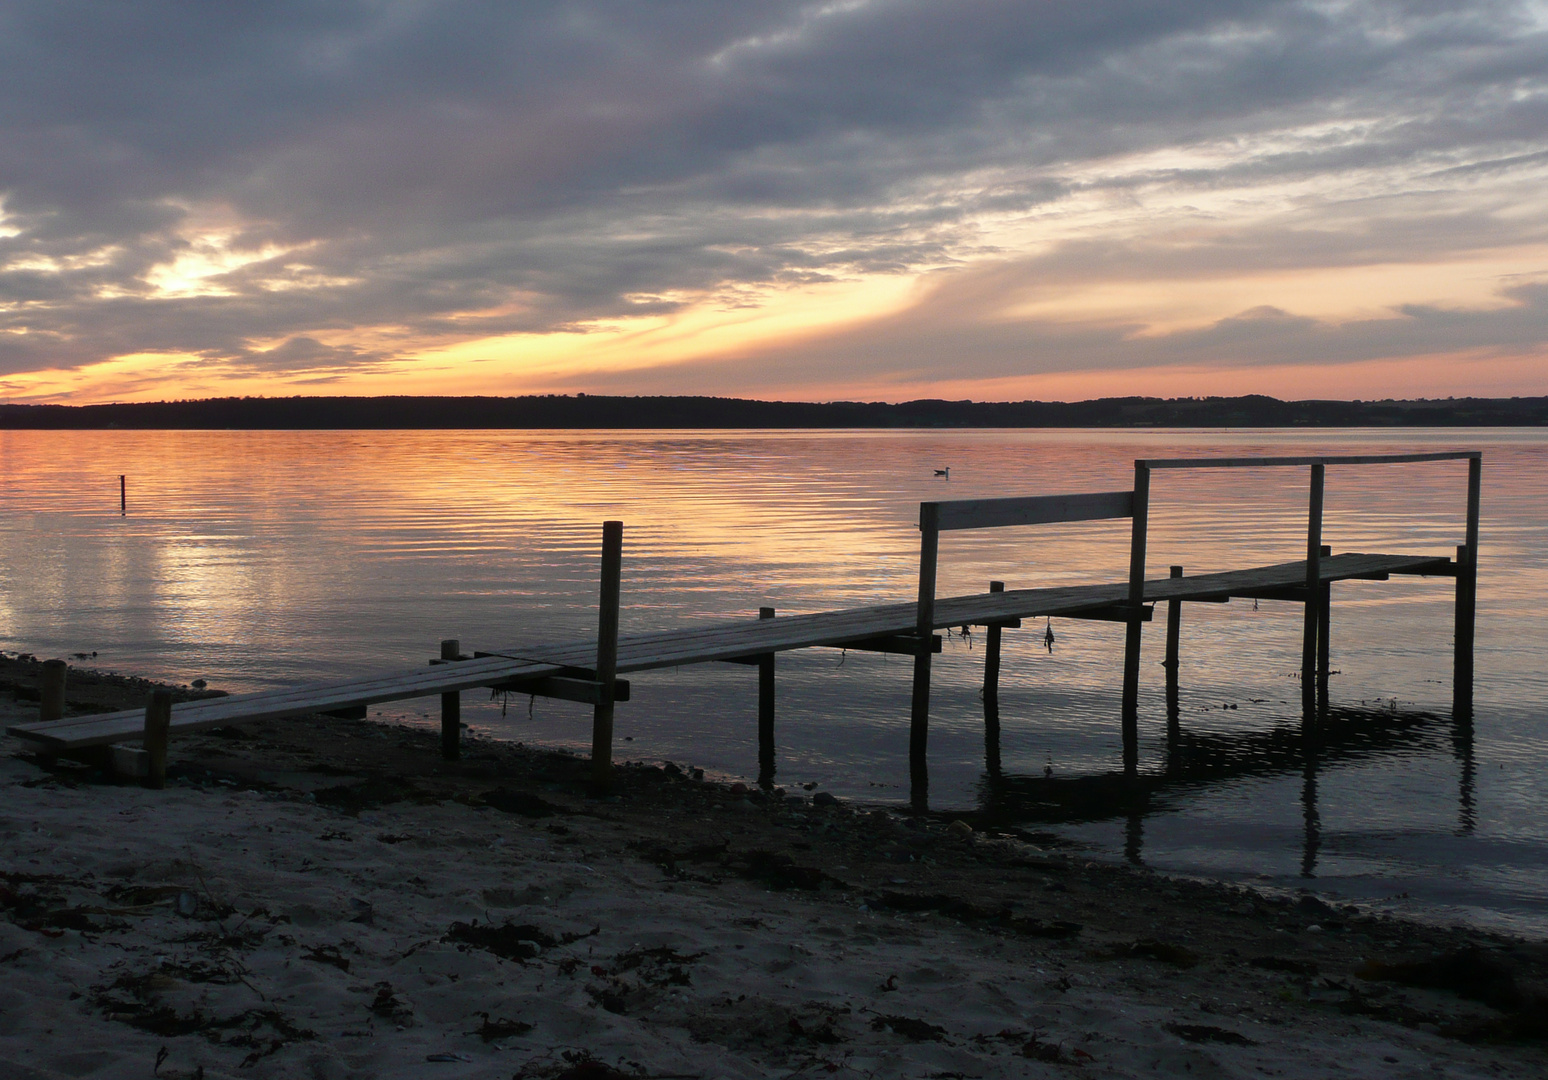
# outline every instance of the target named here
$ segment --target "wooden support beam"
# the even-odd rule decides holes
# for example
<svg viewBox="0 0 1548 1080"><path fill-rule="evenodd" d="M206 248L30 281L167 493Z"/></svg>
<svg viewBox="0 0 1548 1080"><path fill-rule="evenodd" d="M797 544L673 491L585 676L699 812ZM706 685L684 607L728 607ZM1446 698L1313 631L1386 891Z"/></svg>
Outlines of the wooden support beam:
<svg viewBox="0 0 1548 1080"><path fill-rule="evenodd" d="M1127 605L1116 604L1106 607L1085 609L1062 613L1059 617L1067 619L1107 622L1130 623L1133 617ZM1139 616L1139 622L1150 622L1153 618L1153 607L1142 605Z"/></svg>
<svg viewBox="0 0 1548 1080"><path fill-rule="evenodd" d="M1137 775L1138 757L1137 712L1148 521L1150 470L1144 461L1135 461L1127 626L1124 657L1121 722L1125 773L1131 776Z"/></svg>
<svg viewBox="0 0 1548 1080"><path fill-rule="evenodd" d="M114 744L100 749L106 752L106 763L115 776L143 781L149 774L149 755L143 747L124 744Z"/></svg>
<svg viewBox="0 0 1548 1080"><path fill-rule="evenodd" d="M1458 564L1453 560L1447 559L1414 567L1400 567L1383 574L1359 575L1360 577L1378 580L1387 580L1390 575L1450 577L1458 577Z"/></svg>
<svg viewBox="0 0 1548 1080"><path fill-rule="evenodd" d="M758 673L758 699L759 785L766 788L772 786L776 770L775 729L776 689L776 658L774 653L767 653L757 657ZM760 620L776 618L776 610L772 607L761 607L759 611Z"/></svg>
<svg viewBox="0 0 1548 1080"><path fill-rule="evenodd" d="M453 691L441 694L441 751L443 759L449 761L457 760L460 756L460 692ZM440 659L444 662L455 662L461 659L460 641L456 639L443 639L440 644Z"/></svg>
<svg viewBox="0 0 1548 1080"><path fill-rule="evenodd" d="M1179 670L1180 628L1182 601L1172 600L1168 602L1164 667L1166 671L1166 696L1169 740L1174 740L1176 734L1174 730L1179 721ZM1184 568L1180 565L1171 565L1169 569L1169 578L1182 579Z"/></svg>
<svg viewBox="0 0 1548 1080"><path fill-rule="evenodd" d="M599 706L605 694L600 680L565 676L543 676L533 678L519 678L502 681L491 685L491 690L533 696L541 696ZM614 703L630 701L630 683L628 679L614 678L611 699Z"/></svg>
<svg viewBox="0 0 1548 1080"><path fill-rule="evenodd" d="M147 754L147 773L144 780L145 786L155 789L161 789L165 786L172 701L170 691L156 690L149 695L144 720L143 747Z"/></svg>
<svg viewBox="0 0 1548 1080"><path fill-rule="evenodd" d="M1168 604L1165 655L1163 666L1175 670L1178 664L1180 638L1181 600L1170 600ZM1183 566L1174 565L1169 568L1169 578L1178 579L1183 577Z"/></svg>
<svg viewBox="0 0 1548 1080"><path fill-rule="evenodd" d="M567 667L553 675L508 678L487 683L485 687L494 691L547 697L595 705L600 699L600 682L591 668ZM629 680L615 677L613 699L615 703L630 701L631 685ZM454 659L463 661L501 655L478 651L471 657L462 654ZM744 664L755 664L757 657L727 659L721 662ZM431 659L431 665L447 663L453 660Z"/></svg>
<svg viewBox="0 0 1548 1080"><path fill-rule="evenodd" d="M986 770L991 778L998 778L1001 772L1000 727L998 704L998 686L1001 663L1002 633L1006 623L987 623L987 635L983 691L985 718L985 758ZM990 581L989 593L1001 593L1005 590L1003 581ZM1020 626L1020 620L1015 620L1015 625Z"/></svg>
<svg viewBox="0 0 1548 1080"><path fill-rule="evenodd" d="M1322 548L1321 538L1325 482L1325 465L1319 462L1310 466L1304 615L1303 620L1303 644L1301 668L1303 715L1310 716L1316 711L1316 666L1319 612L1321 597L1321 575L1320 564Z"/></svg>
<svg viewBox="0 0 1548 1080"><path fill-rule="evenodd" d="M1236 598L1262 600L1269 600L1302 603L1306 603L1308 594L1304 586L1299 585L1276 588L1254 589L1245 589L1233 590L1231 595Z"/></svg>
<svg viewBox="0 0 1548 1080"><path fill-rule="evenodd" d="M921 544L915 634L915 657L911 705L910 748L911 801L917 812L928 810L928 772L927 757L931 662L935 636L933 632L939 539L939 503L922 503L920 509Z"/></svg>
<svg viewBox="0 0 1548 1080"><path fill-rule="evenodd" d="M600 691L594 707L592 748L592 787L599 794L610 792L612 779L612 747L621 583L621 558L623 522L607 520L604 524L599 596L596 677Z"/></svg>
<svg viewBox="0 0 1548 1080"><path fill-rule="evenodd" d="M1481 451L1447 451L1443 452L1397 454L1237 458L1150 459L1143 462L1149 469L1271 467L1308 465L1317 466L1351 464L1387 464L1469 459L1478 460L1481 456Z"/></svg>
<svg viewBox="0 0 1548 1080"><path fill-rule="evenodd" d="M937 528L942 531L1086 521L1130 517L1134 498L1130 491L957 501L935 503Z"/></svg>
<svg viewBox="0 0 1548 1080"><path fill-rule="evenodd" d="M1466 543L1457 549L1454 621L1454 658L1453 713L1455 719L1470 720L1472 715L1480 503L1481 499L1481 457L1474 457L1469 462L1466 514Z"/></svg>
<svg viewBox="0 0 1548 1080"><path fill-rule="evenodd" d="M68 665L64 659L51 659L43 662L39 689L40 693L39 722L50 722L62 719L64 714Z"/></svg>
<svg viewBox="0 0 1548 1080"><path fill-rule="evenodd" d="M983 691L985 703L997 702L1002 643L1002 623L988 623ZM1004 591L1004 582L991 580L989 588L991 593L999 593Z"/></svg>
<svg viewBox="0 0 1548 1080"><path fill-rule="evenodd" d="M976 621L968 624L977 627L1008 629L1018 629L1022 627L1022 620L1018 618L1014 619L981 621Z"/></svg>
<svg viewBox="0 0 1548 1080"><path fill-rule="evenodd" d="M920 650L919 643L915 636L910 634L858 639L853 641L837 643L819 647L837 648L846 650L875 652L916 656ZM929 652L939 654L942 650L943 637L938 634L932 634Z"/></svg>

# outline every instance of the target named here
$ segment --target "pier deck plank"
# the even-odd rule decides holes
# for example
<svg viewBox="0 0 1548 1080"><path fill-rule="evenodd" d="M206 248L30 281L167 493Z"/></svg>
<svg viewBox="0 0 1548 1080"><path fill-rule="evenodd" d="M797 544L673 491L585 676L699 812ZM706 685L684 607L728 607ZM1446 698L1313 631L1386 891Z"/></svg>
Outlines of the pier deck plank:
<svg viewBox="0 0 1548 1080"><path fill-rule="evenodd" d="M479 688L512 680L590 671L596 660L596 641L530 643L476 653L475 659L337 681L174 704L171 730L187 732L243 720L280 718ZM909 602L826 612L718 622L619 638L617 674L691 664L739 659L808 647L832 647L915 632L916 604ZM1126 604L1127 582L998 592L938 599L934 628L1069 615ZM1161 578L1145 582L1144 601L1198 600L1292 592L1306 587L1306 562L1295 562L1179 578ZM127 711L13 725L7 731L55 752L140 740L143 734L144 710ZM1321 580L1329 582L1403 574L1452 574L1455 568L1447 557L1373 554L1344 554L1320 559Z"/></svg>

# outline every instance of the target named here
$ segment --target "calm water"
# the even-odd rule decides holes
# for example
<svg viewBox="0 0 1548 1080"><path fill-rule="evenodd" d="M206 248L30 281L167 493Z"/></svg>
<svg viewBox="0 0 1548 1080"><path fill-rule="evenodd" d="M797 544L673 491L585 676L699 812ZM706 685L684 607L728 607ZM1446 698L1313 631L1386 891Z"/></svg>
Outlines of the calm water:
<svg viewBox="0 0 1548 1080"><path fill-rule="evenodd" d="M1475 726L1470 734L1450 722L1451 581L1435 578L1340 584L1333 595L1333 700L1341 715L1314 761L1298 742L1299 607L1271 602L1186 607L1182 651L1182 742L1167 745L1158 622L1147 628L1141 704L1142 767L1152 778L1144 813L1116 812L1090 781L1117 768L1121 626L1054 619L1055 650L1042 649L1043 625L1008 633L1001 696L1003 784L987 783L980 693L982 640L950 638L936 668L931 739L932 799L936 807L994 806L1031 827L1164 868L1304 886L1443 919L1465 918L1548 935L1547 797L1541 614L1548 587L1548 434L1538 431L452 432L0 432L0 648L49 656L96 651L98 667L246 690L426 661L444 636L473 649L533 638L584 636L593 624L601 520L625 520L624 633L777 607L783 614L913 598L919 500L1127 488L1134 457L1483 449L1485 457ZM882 802L907 798L908 660L812 649L779 659L779 779ZM1306 469L1155 473L1152 493L1151 574L1182 563L1190 573L1293 559L1304 554ZM724 665L642 674L618 719L621 758L684 761L730 776L756 771L754 670ZM1330 468L1324 538L1338 551L1449 553L1462 538L1465 463ZM1127 563L1126 521L945 536L940 595L982 591L993 577L1013 588L1121 579ZM563 702L466 700L463 717L479 729L537 744L588 747L590 710ZM383 718L434 722L431 702L382 708ZM129 515L119 517L117 476L128 474Z"/></svg>

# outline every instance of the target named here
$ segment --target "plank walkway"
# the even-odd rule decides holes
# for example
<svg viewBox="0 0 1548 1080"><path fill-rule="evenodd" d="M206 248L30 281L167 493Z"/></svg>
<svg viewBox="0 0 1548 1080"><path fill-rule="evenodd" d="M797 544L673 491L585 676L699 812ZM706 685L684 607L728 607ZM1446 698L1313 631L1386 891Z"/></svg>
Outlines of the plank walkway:
<svg viewBox="0 0 1548 1080"><path fill-rule="evenodd" d="M175 704L172 711L171 731L190 732L244 720L283 718L558 676L592 676L598 655L595 639L561 643L529 643L479 652L473 659L337 681ZM728 621L618 638L617 674L699 663L742 660L800 648L852 646L915 633L918 605L906 603L771 618ZM1128 600L1130 585L1125 583L1004 591L940 599L935 604L933 628L1008 623L1018 619L1085 615L1118 609ZM1145 581L1144 601L1216 601L1237 597L1305 601L1307 562L1298 561L1234 571ZM49 752L64 752L143 739L145 710L135 710L13 725L7 730ZM1455 576L1456 564L1446 557L1373 554L1344 554L1320 559L1320 580L1325 583L1357 579L1383 579L1393 574Z"/></svg>

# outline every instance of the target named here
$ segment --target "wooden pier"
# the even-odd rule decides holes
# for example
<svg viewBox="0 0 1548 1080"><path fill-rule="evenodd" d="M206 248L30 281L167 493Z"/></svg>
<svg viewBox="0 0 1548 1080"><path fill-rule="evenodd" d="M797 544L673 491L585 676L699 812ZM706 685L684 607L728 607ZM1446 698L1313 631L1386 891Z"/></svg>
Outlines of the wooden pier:
<svg viewBox="0 0 1548 1080"><path fill-rule="evenodd" d="M604 523L598 637L569 643L531 642L462 653L459 642L447 640L429 666L324 683L175 704L153 699L146 709L67 718L50 717L8 728L46 754L96 757L157 781L164 774L166 741L170 736L240 721L328 713L361 715L369 704L442 695L444 756L457 757L461 691L485 687L593 704L592 781L600 791L610 783L614 706L630 696L624 674L698 663L731 662L758 666L760 783L772 783L775 761L775 655L815 646L900 653L915 657L909 745L913 802L927 807L929 692L932 654L941 650L938 629L971 625L989 627L985 674L986 725L998 726L997 691L1002 633L1026 620L1053 617L1113 621L1126 626L1121 715L1125 773L1137 774L1137 710L1141 631L1157 603L1167 604L1166 660L1169 712L1174 723L1181 604L1246 598L1292 601L1304 605L1302 664L1303 709L1308 719L1327 709L1331 584L1417 574L1456 578L1453 714L1464 721L1471 713L1481 453L1468 451L1425 454L1239 459L1137 460L1133 491L925 503L920 508L921 550L917 601L781 617L764 607L756 619L726 620L648 634L618 636L623 523ZM1174 566L1168 578L1145 578L1150 472L1156 469L1273 467L1308 466L1310 477L1306 559L1190 577ZM1465 541L1453 555L1333 553L1322 542L1323 493L1328 465L1449 461L1468 461ZM935 597L940 532L1122 518L1131 519L1131 557L1127 582L1009 591L996 581L987 593L943 598Z"/></svg>

